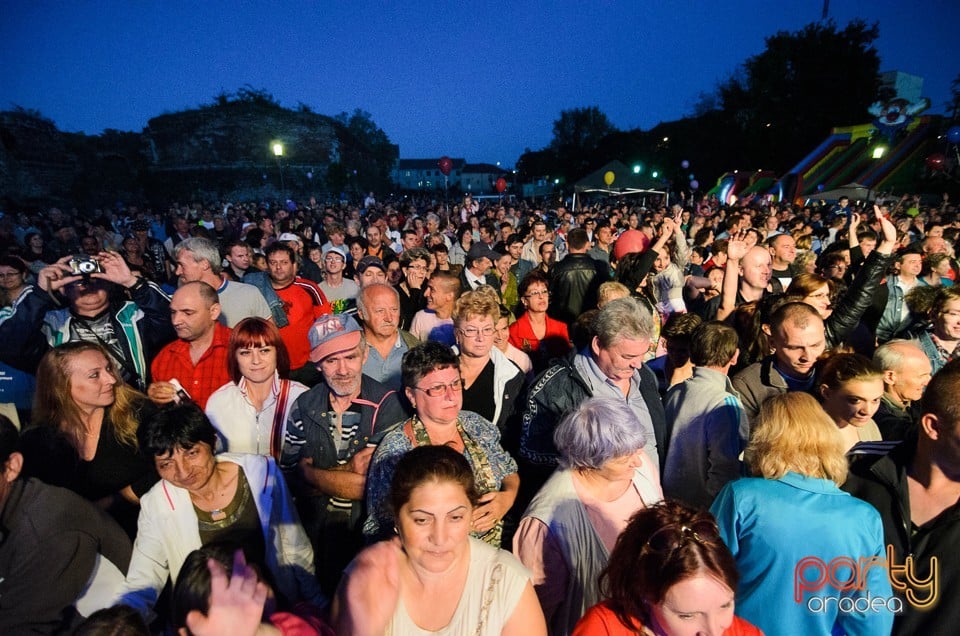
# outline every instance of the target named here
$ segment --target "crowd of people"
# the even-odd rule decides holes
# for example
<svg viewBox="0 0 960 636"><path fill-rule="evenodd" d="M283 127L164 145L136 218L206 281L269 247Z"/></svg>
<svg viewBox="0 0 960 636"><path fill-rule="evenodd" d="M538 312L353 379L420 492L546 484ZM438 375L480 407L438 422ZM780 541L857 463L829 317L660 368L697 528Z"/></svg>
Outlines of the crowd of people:
<svg viewBox="0 0 960 636"><path fill-rule="evenodd" d="M960 215L946 194L934 204L909 196L885 201L803 205L756 200L726 206L715 200L598 200L577 207L474 200L468 195L451 207L429 199L376 200L372 192L362 204L245 203L3 214L0 225L0 371L34 379L33 402L0 416L0 633L180 633L613 635L934 634L951 624L960 572L950 555L960 547L960 297L954 248L960 235Z"/></svg>

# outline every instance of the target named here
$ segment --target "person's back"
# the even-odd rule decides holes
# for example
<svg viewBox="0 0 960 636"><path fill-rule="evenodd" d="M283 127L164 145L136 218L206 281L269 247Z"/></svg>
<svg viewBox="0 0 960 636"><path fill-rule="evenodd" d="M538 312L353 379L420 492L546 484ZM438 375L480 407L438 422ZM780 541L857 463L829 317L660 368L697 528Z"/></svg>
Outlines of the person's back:
<svg viewBox="0 0 960 636"><path fill-rule="evenodd" d="M4 530L0 548L0 634L53 633L68 629L79 617L100 608L116 586L121 584L131 556L131 541L116 523L92 504L69 490L48 485L33 478L21 478L22 457L18 451L17 431L6 417L0 416L0 516Z"/></svg>
<svg viewBox="0 0 960 636"><path fill-rule="evenodd" d="M551 273L551 281L550 285L551 301L549 310L550 316L572 326L578 316L585 311L596 307L598 287L608 279L606 267L586 254L588 243L585 231L578 229L570 230L567 239L570 253L555 265Z"/></svg>

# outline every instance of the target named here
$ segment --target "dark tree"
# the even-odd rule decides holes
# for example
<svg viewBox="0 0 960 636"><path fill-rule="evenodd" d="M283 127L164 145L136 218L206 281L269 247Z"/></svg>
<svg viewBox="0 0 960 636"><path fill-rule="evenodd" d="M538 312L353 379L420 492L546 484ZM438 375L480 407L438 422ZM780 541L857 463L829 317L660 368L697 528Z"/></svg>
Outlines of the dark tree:
<svg viewBox="0 0 960 636"><path fill-rule="evenodd" d="M950 114L952 120L957 120L958 116L960 116L960 74L951 82L951 98L946 105L947 110Z"/></svg>
<svg viewBox="0 0 960 636"><path fill-rule="evenodd" d="M766 50L744 62L740 72L719 88L720 103L729 123L743 134L745 153L761 165L783 171L805 150L828 134L832 127L856 124L868 119L867 108L877 98L879 58L873 44L879 33L878 27L856 19L840 31L832 21L811 24L796 33L780 32L766 39Z"/></svg>
<svg viewBox="0 0 960 636"><path fill-rule="evenodd" d="M386 133L375 124L370 113L358 108L354 110L352 114L342 112L338 115L334 119L344 126L353 137L368 150L376 165L375 167L376 177L382 180L386 180L398 157L398 147L391 143ZM368 183L369 187L373 187L375 183Z"/></svg>
<svg viewBox="0 0 960 636"><path fill-rule="evenodd" d="M560 118L553 123L553 138L549 147L555 154L564 176L571 180L581 177L590 170L595 162L595 154L603 139L610 134L618 131L603 112L596 106L561 111Z"/></svg>

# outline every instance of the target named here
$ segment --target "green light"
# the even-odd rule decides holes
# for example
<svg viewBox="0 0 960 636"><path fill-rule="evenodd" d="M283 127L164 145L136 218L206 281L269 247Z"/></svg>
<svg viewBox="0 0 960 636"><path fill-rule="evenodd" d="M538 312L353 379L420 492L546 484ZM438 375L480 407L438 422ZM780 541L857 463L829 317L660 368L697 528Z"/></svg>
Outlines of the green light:
<svg viewBox="0 0 960 636"><path fill-rule="evenodd" d="M652 172L651 175L653 178L658 178L659 176L659 172L655 170L655 171Z"/></svg>
<svg viewBox="0 0 960 636"><path fill-rule="evenodd" d="M632 169L634 174L640 174L642 171L642 165L638 163L638 164L633 165Z"/></svg>

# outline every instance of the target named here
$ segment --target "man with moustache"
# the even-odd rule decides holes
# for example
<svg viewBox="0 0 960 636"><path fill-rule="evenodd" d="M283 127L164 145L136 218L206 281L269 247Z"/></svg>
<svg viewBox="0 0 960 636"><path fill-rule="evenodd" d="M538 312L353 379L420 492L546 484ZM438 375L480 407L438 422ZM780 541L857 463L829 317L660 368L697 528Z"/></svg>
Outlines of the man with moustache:
<svg viewBox="0 0 960 636"><path fill-rule="evenodd" d="M374 450L388 430L407 417L395 392L361 372L368 353L363 330L350 315L330 314L319 318L309 330L310 358L322 376L321 382L299 397L293 407L288 421L280 466L300 488L297 502L301 520L313 545L318 578L325 593L333 595L343 569L363 546L361 527L365 517L364 492L367 469Z"/></svg>

